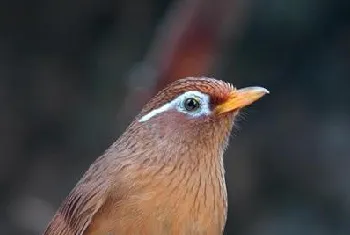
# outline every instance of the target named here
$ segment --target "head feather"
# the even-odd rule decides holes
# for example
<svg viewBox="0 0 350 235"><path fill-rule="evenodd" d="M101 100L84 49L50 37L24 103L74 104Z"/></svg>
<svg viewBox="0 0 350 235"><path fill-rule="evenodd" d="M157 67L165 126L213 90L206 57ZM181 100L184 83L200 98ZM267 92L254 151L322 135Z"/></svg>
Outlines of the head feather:
<svg viewBox="0 0 350 235"><path fill-rule="evenodd" d="M231 91L235 90L232 84L223 81L205 77L188 77L186 78L177 80L166 87L161 91L145 105L143 109L139 115L143 115L169 102L179 96L185 92L190 91L199 91L206 94L210 96L210 104L212 107L216 105L220 104L227 100Z"/></svg>

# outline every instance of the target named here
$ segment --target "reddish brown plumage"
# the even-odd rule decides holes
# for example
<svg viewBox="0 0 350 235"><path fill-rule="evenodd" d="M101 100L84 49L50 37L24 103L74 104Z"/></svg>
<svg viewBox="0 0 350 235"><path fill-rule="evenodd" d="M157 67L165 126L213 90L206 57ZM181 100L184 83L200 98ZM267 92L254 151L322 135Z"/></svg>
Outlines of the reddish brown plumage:
<svg viewBox="0 0 350 235"><path fill-rule="evenodd" d="M174 82L169 86L166 87L161 91L144 106L139 116L144 114L168 102L184 92L194 90L200 91L207 94L211 97L211 101L213 106L224 102L228 98L231 91L235 89L231 84L218 80L212 78L200 77L190 77L185 79L180 79Z"/></svg>
<svg viewBox="0 0 350 235"><path fill-rule="evenodd" d="M210 96L210 109L214 110L216 106L226 101L235 90L230 84L207 78L187 78L175 82L156 95L144 108L123 134L102 156L97 159L65 200L45 232L46 235L68 235L107 234L111 235L140 234L148 235L185 234L204 234L217 235L222 233L226 219L227 201L222 157L237 109L221 115L214 113L190 119L186 113L179 112L175 109L170 109L158 114L146 121L140 123L140 118L152 111L162 106L187 91L199 91Z"/></svg>

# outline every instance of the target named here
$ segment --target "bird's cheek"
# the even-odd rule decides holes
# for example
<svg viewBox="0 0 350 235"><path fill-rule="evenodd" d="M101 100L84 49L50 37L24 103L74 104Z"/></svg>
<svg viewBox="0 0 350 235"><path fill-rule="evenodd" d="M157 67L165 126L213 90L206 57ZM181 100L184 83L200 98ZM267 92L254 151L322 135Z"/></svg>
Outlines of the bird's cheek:
<svg viewBox="0 0 350 235"><path fill-rule="evenodd" d="M149 134L150 134L154 137L161 139L165 139L170 137L179 132L182 127L184 124L181 118L177 117L172 116L174 115L165 114L164 115L148 120L147 127Z"/></svg>

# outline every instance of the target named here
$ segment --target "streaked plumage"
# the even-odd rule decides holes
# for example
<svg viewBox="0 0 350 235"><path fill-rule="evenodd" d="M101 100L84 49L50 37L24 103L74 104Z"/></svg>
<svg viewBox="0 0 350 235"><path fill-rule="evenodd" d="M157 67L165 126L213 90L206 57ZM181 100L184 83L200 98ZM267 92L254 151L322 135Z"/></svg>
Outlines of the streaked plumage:
<svg viewBox="0 0 350 235"><path fill-rule="evenodd" d="M120 235L131 234L135 235L200 234L217 235L222 234L227 215L227 196L224 176L223 155L238 109L250 103L247 101L231 111L216 111L226 102L233 97L235 89L232 85L218 80L206 78L185 78L171 84L149 101L120 138L100 157L94 162L66 199L47 228L45 235ZM209 97L208 105L210 112L195 114L180 112L183 108L180 103L174 102L162 109L162 107L188 91L198 91L199 100ZM144 117L156 109L161 110Z"/></svg>

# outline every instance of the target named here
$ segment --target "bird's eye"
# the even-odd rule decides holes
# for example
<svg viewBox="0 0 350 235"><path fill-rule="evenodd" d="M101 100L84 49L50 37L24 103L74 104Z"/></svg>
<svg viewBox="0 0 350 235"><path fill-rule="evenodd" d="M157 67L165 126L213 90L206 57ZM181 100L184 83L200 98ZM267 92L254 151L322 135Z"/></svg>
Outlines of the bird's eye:
<svg viewBox="0 0 350 235"><path fill-rule="evenodd" d="M193 98L189 98L185 99L184 103L184 107L187 111L192 112L193 112L199 109L200 107L200 103L197 99Z"/></svg>

